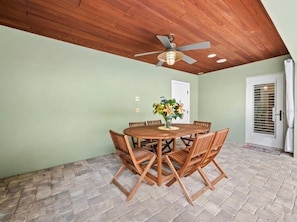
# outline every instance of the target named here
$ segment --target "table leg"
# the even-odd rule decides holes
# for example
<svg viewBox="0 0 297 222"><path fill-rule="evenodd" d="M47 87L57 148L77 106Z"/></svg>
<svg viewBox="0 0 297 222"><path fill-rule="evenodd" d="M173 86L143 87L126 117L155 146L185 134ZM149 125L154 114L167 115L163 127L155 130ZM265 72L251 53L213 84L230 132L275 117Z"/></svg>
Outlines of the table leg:
<svg viewBox="0 0 297 222"><path fill-rule="evenodd" d="M158 139L157 157L157 185L160 186L161 186L162 182L162 139Z"/></svg>
<svg viewBox="0 0 297 222"><path fill-rule="evenodd" d="M174 138L173 141L173 146L172 150L174 151L176 148L176 138Z"/></svg>

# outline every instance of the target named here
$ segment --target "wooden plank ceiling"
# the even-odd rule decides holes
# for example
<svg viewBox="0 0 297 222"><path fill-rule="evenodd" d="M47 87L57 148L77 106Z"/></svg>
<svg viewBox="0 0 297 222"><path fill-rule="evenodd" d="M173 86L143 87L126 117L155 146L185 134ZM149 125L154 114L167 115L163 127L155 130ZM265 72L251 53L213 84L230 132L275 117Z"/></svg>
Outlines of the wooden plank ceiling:
<svg viewBox="0 0 297 222"><path fill-rule="evenodd" d="M264 8L259 0L159 0L46 0L0 0L0 24L40 35L94 49L153 64L158 64L157 54L138 57L133 56L137 53L164 50L162 43L157 39L155 35L167 35L171 33L175 35L174 43L179 46L208 41L212 44L209 49L190 50L183 53L198 61L191 65L183 61L179 61L172 66L162 65L174 69L195 74L199 74L253 62L278 56L289 53ZM216 61L222 58L228 59L225 63L217 63ZM211 58L206 57L213 52L217 57Z"/></svg>

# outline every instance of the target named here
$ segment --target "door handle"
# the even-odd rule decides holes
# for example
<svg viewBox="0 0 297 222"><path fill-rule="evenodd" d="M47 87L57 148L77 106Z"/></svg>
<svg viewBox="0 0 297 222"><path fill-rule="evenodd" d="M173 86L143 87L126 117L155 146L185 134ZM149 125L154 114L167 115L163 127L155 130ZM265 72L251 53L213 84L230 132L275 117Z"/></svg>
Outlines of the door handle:
<svg viewBox="0 0 297 222"><path fill-rule="evenodd" d="M279 115L279 121L282 121L282 110L280 110L278 114L274 114L277 115Z"/></svg>

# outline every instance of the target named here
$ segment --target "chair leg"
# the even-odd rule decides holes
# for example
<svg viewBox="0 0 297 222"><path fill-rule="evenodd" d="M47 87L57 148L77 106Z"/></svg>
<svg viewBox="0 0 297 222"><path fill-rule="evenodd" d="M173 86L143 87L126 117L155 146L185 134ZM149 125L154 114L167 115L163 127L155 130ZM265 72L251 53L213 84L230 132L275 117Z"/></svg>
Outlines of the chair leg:
<svg viewBox="0 0 297 222"><path fill-rule="evenodd" d="M178 174L170 160L168 156L165 156L166 160L168 164L168 165L173 173L181 188L189 203L194 206L194 204L189 194L181 180Z"/></svg>
<svg viewBox="0 0 297 222"><path fill-rule="evenodd" d="M169 140L164 140L165 144L162 148L162 153L167 147L169 151L167 152L170 152L172 150L170 146L170 145L173 141L173 139Z"/></svg>
<svg viewBox="0 0 297 222"><path fill-rule="evenodd" d="M112 179L110 183L111 185L112 183L115 184L127 197L129 194L129 192L117 181L118 177L122 174L126 167L124 164L123 164Z"/></svg>
<svg viewBox="0 0 297 222"><path fill-rule="evenodd" d="M193 202L196 199L206 191L209 189L213 190L215 189L212 183L208 178L204 172L203 171L201 167L199 165L198 167L194 165L192 169L193 170L188 171L187 174L183 175L186 177L191 175L195 172L197 171L200 175L204 181L205 182L205 186L197 192L192 195L191 198Z"/></svg>
<svg viewBox="0 0 297 222"><path fill-rule="evenodd" d="M204 187L196 193L191 196L193 197L191 197L193 201L196 199L206 191L210 188L207 186Z"/></svg>
<svg viewBox="0 0 297 222"><path fill-rule="evenodd" d="M114 182L113 181L118 179L118 177L122 174L126 167L123 163L122 165L115 175L114 176L111 181L110 184Z"/></svg>
<svg viewBox="0 0 297 222"><path fill-rule="evenodd" d="M134 195L136 192L142 181L143 180L144 180L149 169L150 169L156 158L156 156L154 156L149 162L143 172L142 172L140 177L134 187L131 191L129 195L127 197L126 201L132 200L131 199Z"/></svg>
<svg viewBox="0 0 297 222"><path fill-rule="evenodd" d="M157 153L157 144L152 144L154 145L150 145L150 149L149 150L154 153Z"/></svg>
<svg viewBox="0 0 297 222"><path fill-rule="evenodd" d="M133 197L141 183L144 179L150 186L154 185L154 184L151 179L149 179L146 175L154 162L156 158L156 156L154 156L149 162L141 173L139 178L138 180L131 191L130 192L126 189L117 181L119 177L123 172L126 168L126 165L122 164L122 165L115 175L112 179L110 183L112 184L112 183L116 185L127 197L126 201L129 201ZM133 169L132 174L134 170L135 172L137 172ZM130 167L129 169L131 170ZM141 169L140 170L141 172Z"/></svg>
<svg viewBox="0 0 297 222"><path fill-rule="evenodd" d="M156 157L153 157L149 163L148 164L144 164L140 166L142 168L138 170L141 172L144 172L147 167L149 167L148 169L149 171L150 167L151 169L156 159ZM154 182L148 177L146 176L145 175L144 179L148 185L149 184L151 186L155 185L154 184ZM139 174L141 176L142 174L143 173ZM151 164L152 159L153 161ZM144 174L146 175L148 173Z"/></svg>
<svg viewBox="0 0 297 222"><path fill-rule="evenodd" d="M204 172L203 171L201 167L198 167L197 170L198 171L200 175L203 179L205 181L206 185L207 186L212 190L214 190L215 189L212 183L208 178Z"/></svg>
<svg viewBox="0 0 297 222"><path fill-rule="evenodd" d="M187 147L191 145L191 142L193 142L192 138L191 140L189 136L189 138L183 137L181 137L181 139L185 146Z"/></svg>
<svg viewBox="0 0 297 222"><path fill-rule="evenodd" d="M220 181L220 180L224 178L228 178L228 176L226 174L218 164L216 160L214 158L212 161L221 174L215 179L211 182L213 185L214 185Z"/></svg>
<svg viewBox="0 0 297 222"><path fill-rule="evenodd" d="M176 178L174 176L167 184L166 182L166 186L170 187L170 186L176 182Z"/></svg>

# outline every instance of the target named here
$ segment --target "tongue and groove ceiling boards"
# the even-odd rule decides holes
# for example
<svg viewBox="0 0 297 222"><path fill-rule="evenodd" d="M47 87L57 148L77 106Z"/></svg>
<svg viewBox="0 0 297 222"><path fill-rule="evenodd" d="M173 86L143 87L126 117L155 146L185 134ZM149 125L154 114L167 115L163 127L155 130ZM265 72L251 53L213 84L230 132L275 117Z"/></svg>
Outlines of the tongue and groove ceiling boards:
<svg viewBox="0 0 297 222"><path fill-rule="evenodd" d="M55 39L106 52L155 65L159 63L158 54L150 54L143 56L133 56L136 54L155 51L164 51L166 48L156 36L167 36L174 33L174 42L177 47L196 43L209 42L211 47L197 50L189 50L183 53L194 60L182 59L169 66L165 61L162 66L194 74L198 74L227 68L288 54L288 51L263 6L260 0L184 0L174 1L162 0L158 1L152 0L58 0L0 0L0 24Z"/></svg>

